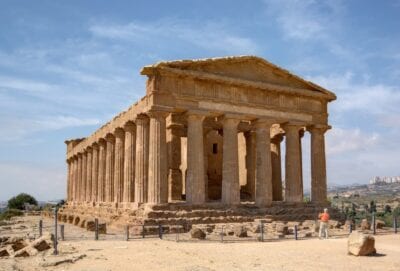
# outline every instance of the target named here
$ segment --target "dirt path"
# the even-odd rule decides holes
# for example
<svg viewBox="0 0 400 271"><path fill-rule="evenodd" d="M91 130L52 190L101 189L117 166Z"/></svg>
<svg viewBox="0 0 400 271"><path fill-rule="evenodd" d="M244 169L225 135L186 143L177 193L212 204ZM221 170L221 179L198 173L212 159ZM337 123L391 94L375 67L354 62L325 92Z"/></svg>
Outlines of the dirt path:
<svg viewBox="0 0 400 271"><path fill-rule="evenodd" d="M98 271L115 270L119 271L130 270L175 270L182 271L237 270L372 270L400 270L400 234L376 236L376 247L379 255L372 257L356 257L347 255L347 238L323 240L316 239L296 241L290 240L271 242L243 242L229 243L207 242L177 242L154 239L141 239L129 241L113 241L75 240L60 242L60 256L53 256L49 254L26 258L0 260L0 270L89 270ZM70 259L80 257L75 263L62 263L56 266L46 266L45 262L49 263L62 258ZM74 226L74 231L81 232L84 238L88 233Z"/></svg>

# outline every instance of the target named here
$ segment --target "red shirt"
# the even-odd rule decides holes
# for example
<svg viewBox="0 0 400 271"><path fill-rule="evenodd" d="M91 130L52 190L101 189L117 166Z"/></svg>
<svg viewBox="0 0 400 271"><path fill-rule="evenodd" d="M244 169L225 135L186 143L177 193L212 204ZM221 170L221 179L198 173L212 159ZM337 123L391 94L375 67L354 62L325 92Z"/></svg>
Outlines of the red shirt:
<svg viewBox="0 0 400 271"><path fill-rule="evenodd" d="M330 218L329 214L327 213L321 213L320 212L319 217L322 222L328 222Z"/></svg>

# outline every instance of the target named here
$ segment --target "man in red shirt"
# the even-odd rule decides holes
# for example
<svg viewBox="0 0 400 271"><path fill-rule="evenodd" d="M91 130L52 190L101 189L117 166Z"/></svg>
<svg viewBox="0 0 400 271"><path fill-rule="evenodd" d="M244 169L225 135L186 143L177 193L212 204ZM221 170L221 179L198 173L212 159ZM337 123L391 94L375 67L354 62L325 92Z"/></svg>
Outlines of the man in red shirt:
<svg viewBox="0 0 400 271"><path fill-rule="evenodd" d="M328 237L328 233L329 221L330 217L327 208L325 208L323 213L320 213L319 216L320 221L319 232L319 236L320 240L322 237L323 232L326 240Z"/></svg>

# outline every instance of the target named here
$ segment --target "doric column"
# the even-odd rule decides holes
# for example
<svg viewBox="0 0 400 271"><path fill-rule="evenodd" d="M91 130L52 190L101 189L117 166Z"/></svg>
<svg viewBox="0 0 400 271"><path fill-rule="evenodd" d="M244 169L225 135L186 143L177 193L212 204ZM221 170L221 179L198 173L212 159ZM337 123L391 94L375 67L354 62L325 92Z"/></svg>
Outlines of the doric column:
<svg viewBox="0 0 400 271"><path fill-rule="evenodd" d="M283 126L286 134L286 145L285 168L285 182L286 180L285 189L285 201L290 202L302 202L303 200L302 176L301 175L302 171L301 166L301 158L302 160L300 149L299 131L302 126L295 124L288 123Z"/></svg>
<svg viewBox="0 0 400 271"><path fill-rule="evenodd" d="M99 145L96 143L95 142L92 146L92 159L91 178L92 182L91 201L93 202L97 202L98 200L98 185L99 165Z"/></svg>
<svg viewBox="0 0 400 271"><path fill-rule="evenodd" d="M255 200L255 184L256 162L256 135L255 131L249 131L244 133L246 144L246 154L245 158L246 170L246 184L245 188L247 192L251 195L251 200Z"/></svg>
<svg viewBox="0 0 400 271"><path fill-rule="evenodd" d="M71 159L69 159L66 161L67 165L67 186L66 188L67 192L66 194L67 202L71 201L71 192L70 194L71 188L71 177L72 173Z"/></svg>
<svg viewBox="0 0 400 271"><path fill-rule="evenodd" d="M149 152L149 118L145 115L138 115L136 119L136 139L135 172L135 202L142 203L147 201L148 172Z"/></svg>
<svg viewBox="0 0 400 271"><path fill-rule="evenodd" d="M124 151L125 132L122 128L117 128L114 133L115 139L115 151L114 174L114 192L113 201L116 202L122 202L123 196L123 188L124 182L123 184L124 176L124 155L125 149Z"/></svg>
<svg viewBox="0 0 400 271"><path fill-rule="evenodd" d="M104 139L100 139L98 145L99 143L99 156L98 177L98 186L97 191L98 189L97 197L97 201L100 202L104 202L105 200L105 186L106 166L106 156L107 150L106 152L107 147L106 142Z"/></svg>
<svg viewBox="0 0 400 271"><path fill-rule="evenodd" d="M311 198L312 202L327 202L327 187L326 168L325 145L325 139L324 134L329 127L325 126L314 126L309 128L311 135Z"/></svg>
<svg viewBox="0 0 400 271"><path fill-rule="evenodd" d="M105 178L105 202L113 202L114 192L114 171L115 155L114 151L115 147L115 138L112 134L108 134L105 139L106 139L106 157Z"/></svg>
<svg viewBox="0 0 400 271"><path fill-rule="evenodd" d="M87 149L87 164L86 168L87 172L86 177L86 197L85 195L86 201L90 202L92 199L91 200L92 188L92 149L93 148L89 147Z"/></svg>
<svg viewBox="0 0 400 271"><path fill-rule="evenodd" d="M256 128L256 170L255 193L255 202L257 206L266 206L271 205L272 201L272 170L271 161L270 138L270 130L272 123L269 121L262 120L258 120L255 124Z"/></svg>
<svg viewBox="0 0 400 271"><path fill-rule="evenodd" d="M223 119L223 158L222 181L222 203L227 204L240 204L240 188L239 177L238 154L238 143L237 128L240 120L227 117Z"/></svg>
<svg viewBox="0 0 400 271"><path fill-rule="evenodd" d="M181 200L182 194L182 173L180 168L181 164L181 132L182 126L175 124L171 124L167 130L167 135L168 157L169 168L168 177L168 187L169 185L168 194L168 201L177 200Z"/></svg>
<svg viewBox="0 0 400 271"><path fill-rule="evenodd" d="M124 157L124 175L123 202L134 202L134 189L135 167L135 163L136 141L136 130L135 126L132 122L128 122L124 127L125 132Z"/></svg>
<svg viewBox="0 0 400 271"><path fill-rule="evenodd" d="M74 189L73 187L74 193L74 202L79 202L79 191L80 173L80 162L79 155L77 155L74 157L75 163L74 161L75 166L74 183Z"/></svg>
<svg viewBox="0 0 400 271"><path fill-rule="evenodd" d="M204 150L203 143L204 145L203 132L203 123L205 116L200 114L194 113L189 112L187 116L187 166L186 187L185 191L186 195L186 202L190 204L201 204L205 202L205 189L204 164Z"/></svg>
<svg viewBox="0 0 400 271"><path fill-rule="evenodd" d="M81 183L81 202L85 202L86 200L86 189L87 183L86 185L87 169L87 153L85 149L84 152L82 154L82 160Z"/></svg>
<svg viewBox="0 0 400 271"><path fill-rule="evenodd" d="M283 200L282 193L282 179L281 158L281 143L283 139L283 134L279 134L274 136L271 140L271 153L272 175L273 197L273 201L281 201Z"/></svg>
<svg viewBox="0 0 400 271"><path fill-rule="evenodd" d="M149 112L150 119L149 130L149 162L148 185L148 202L153 203L164 203L168 202L168 188L167 156L166 133L166 116L169 114L165 112Z"/></svg>

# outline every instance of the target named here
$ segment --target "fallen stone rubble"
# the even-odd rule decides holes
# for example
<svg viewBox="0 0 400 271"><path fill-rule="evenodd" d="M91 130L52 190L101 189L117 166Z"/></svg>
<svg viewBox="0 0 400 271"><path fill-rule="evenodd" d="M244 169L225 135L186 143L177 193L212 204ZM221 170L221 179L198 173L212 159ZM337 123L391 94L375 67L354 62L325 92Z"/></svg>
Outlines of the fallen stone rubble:
<svg viewBox="0 0 400 271"><path fill-rule="evenodd" d="M31 241L25 236L19 236L9 237L5 236L1 237L0 244L0 258L7 257L25 257L34 256L43 251L50 249L53 245L54 235L47 233L40 237L35 240Z"/></svg>

